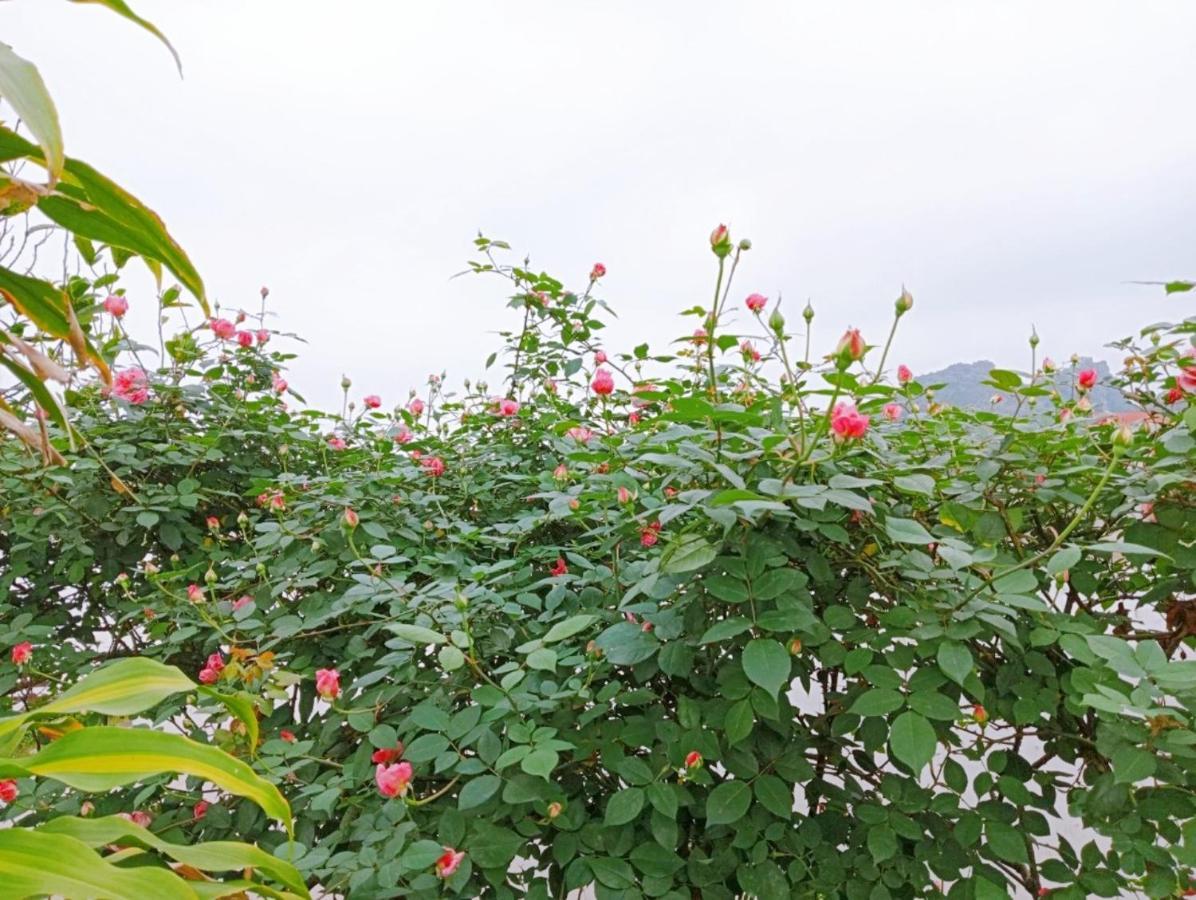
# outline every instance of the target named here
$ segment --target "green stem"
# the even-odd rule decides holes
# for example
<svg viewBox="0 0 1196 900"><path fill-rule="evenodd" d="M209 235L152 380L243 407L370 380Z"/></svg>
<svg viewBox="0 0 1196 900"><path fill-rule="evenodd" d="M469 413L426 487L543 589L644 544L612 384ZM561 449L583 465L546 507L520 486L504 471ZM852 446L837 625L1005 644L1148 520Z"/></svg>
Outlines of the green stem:
<svg viewBox="0 0 1196 900"><path fill-rule="evenodd" d="M898 323L900 319L900 314L894 316L894 319L885 344L882 353L876 372L871 382L873 384L877 383L883 375L884 365L887 359L895 334Z"/></svg>

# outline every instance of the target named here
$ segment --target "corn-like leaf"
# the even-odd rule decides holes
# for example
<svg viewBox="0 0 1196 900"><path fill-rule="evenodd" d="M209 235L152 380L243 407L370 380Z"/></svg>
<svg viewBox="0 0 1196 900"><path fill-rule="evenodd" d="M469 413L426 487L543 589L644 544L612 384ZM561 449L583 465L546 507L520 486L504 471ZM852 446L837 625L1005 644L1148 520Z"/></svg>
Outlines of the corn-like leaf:
<svg viewBox="0 0 1196 900"><path fill-rule="evenodd" d="M48 282L22 275L0 266L0 298L6 300L44 332L54 338L70 342L84 361L94 366L106 382L111 383L111 374L107 363L90 342L72 329L73 311L65 294Z"/></svg>
<svg viewBox="0 0 1196 900"><path fill-rule="evenodd" d="M79 790L93 792L104 791L166 773L183 773L211 782L227 792L252 800L268 815L292 828L289 805L275 786L258 775L246 764L221 750L178 735L135 728L96 726L72 731L30 757L0 759L0 778L39 776L52 778Z"/></svg>
<svg viewBox="0 0 1196 900"><path fill-rule="evenodd" d="M111 864L83 842L64 834L51 834L19 828L0 829L0 900L18 900L38 896L66 897L75 900L195 900L198 896L188 883L166 869L146 867L125 869Z"/></svg>
<svg viewBox="0 0 1196 900"><path fill-rule="evenodd" d="M173 57L181 77L182 67L179 55L171 43L159 29L150 22L135 14L124 0L71 0L77 3L95 3L109 9L153 34L165 45Z"/></svg>
<svg viewBox="0 0 1196 900"><path fill-rule="evenodd" d="M0 97L7 101L29 129L42 148L44 161L52 183L57 181L62 172L65 160L62 134L55 105L36 67L15 53L8 45L0 43Z"/></svg>
<svg viewBox="0 0 1196 900"><path fill-rule="evenodd" d="M0 347L0 364L6 367L30 392L34 399L53 421L66 431L74 448L73 432L66 417L65 411L56 395L46 387L36 374L16 360L9 358ZM4 338L0 336L0 344Z"/></svg>
<svg viewBox="0 0 1196 900"><path fill-rule="evenodd" d="M70 835L92 847L101 847L112 844L135 845L158 851L176 861L208 873L254 869L292 890L297 896L308 897L308 891L299 872L290 864L255 846L239 842L217 841L188 845L167 842L151 832L119 816L111 816L92 819L65 816L50 820L36 829L41 832Z"/></svg>
<svg viewBox="0 0 1196 900"><path fill-rule="evenodd" d="M248 692L241 691L234 694L226 694L206 686L201 686L197 689L201 695L209 697L218 701L225 705L233 715L245 725L251 755L255 757L260 737L260 727L253 698Z"/></svg>

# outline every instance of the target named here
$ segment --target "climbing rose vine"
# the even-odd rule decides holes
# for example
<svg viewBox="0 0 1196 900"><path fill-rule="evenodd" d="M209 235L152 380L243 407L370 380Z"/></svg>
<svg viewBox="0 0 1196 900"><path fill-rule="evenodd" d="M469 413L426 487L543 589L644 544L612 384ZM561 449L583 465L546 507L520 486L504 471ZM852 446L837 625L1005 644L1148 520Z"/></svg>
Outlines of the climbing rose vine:
<svg viewBox="0 0 1196 900"><path fill-rule="evenodd" d="M796 329L778 303L744 285L750 246L721 225L710 234L712 299L684 311L695 320L672 343L616 348L603 339L607 267L597 263L576 285L504 260L505 244L478 238L475 272L503 280L514 323L485 380L351 386L340 415L305 409L284 375L289 356L265 324L217 316L168 340L164 359L115 339L104 346L118 373L111 390L84 386L69 395L86 453L48 431L69 465L50 469L13 442L0 444L0 613L7 650L0 681L14 713L114 656L152 656L255 711L261 727L256 747L240 718L188 717L183 701L160 710L160 720L237 755L284 792L295 815L295 843L253 803L178 778L95 794L28 777L0 782L5 817L27 823L67 814L136 813L164 838L249 840L291 862L324 896L554 898L585 888L605 898L846 897L1173 896L1189 890L1196 861L1196 608L1195 323L1157 324L1115 346L1126 365L1114 379L1139 412L1108 417L1091 405L1099 373L1039 360L1034 336L1024 365L989 373L1001 409L950 409L897 357L914 296L901 290L889 334L871 335L837 321L824 329L808 304ZM78 278L67 286L86 328L98 335L139 301Z"/></svg>

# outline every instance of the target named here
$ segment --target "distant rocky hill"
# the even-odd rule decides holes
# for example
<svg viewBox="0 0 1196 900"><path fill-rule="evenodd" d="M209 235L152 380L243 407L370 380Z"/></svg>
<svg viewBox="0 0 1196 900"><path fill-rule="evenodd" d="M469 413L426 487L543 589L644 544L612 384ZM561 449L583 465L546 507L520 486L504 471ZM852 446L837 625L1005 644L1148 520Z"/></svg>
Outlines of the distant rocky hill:
<svg viewBox="0 0 1196 900"><path fill-rule="evenodd" d="M944 385L935 392L936 399L945 404L968 408L991 408L994 394L1005 393L983 383L989 379L989 371L998 367L988 359L970 363L957 363L938 371L918 375L918 380L923 386ZM1099 374L1098 385L1089 394L1094 409L1098 411L1117 412L1133 409L1118 390L1109 386L1110 371L1107 363L1082 358L1078 368L1095 368ZM1064 397L1070 397L1073 375L1070 363L1064 363L1055 376L1055 385ZM1011 408L1003 404L994 407L999 410Z"/></svg>

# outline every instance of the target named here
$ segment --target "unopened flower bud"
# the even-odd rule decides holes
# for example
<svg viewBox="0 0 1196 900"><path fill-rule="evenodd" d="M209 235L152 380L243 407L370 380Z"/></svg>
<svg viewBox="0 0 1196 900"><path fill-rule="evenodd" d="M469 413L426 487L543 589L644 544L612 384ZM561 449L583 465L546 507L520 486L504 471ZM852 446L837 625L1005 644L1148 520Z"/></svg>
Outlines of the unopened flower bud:
<svg viewBox="0 0 1196 900"><path fill-rule="evenodd" d="M725 258L732 251L732 244L728 228L724 225L720 223L711 233L710 238L710 242L712 250L718 258Z"/></svg>
<svg viewBox="0 0 1196 900"><path fill-rule="evenodd" d="M973 708L972 714L975 721L982 726L988 721L988 715L984 705L976 704Z"/></svg>
<svg viewBox="0 0 1196 900"><path fill-rule="evenodd" d="M1037 335L1036 328L1032 327L1032 331L1031 335L1029 339L1029 344L1032 349L1038 346L1040 342L1039 336Z"/></svg>
<svg viewBox="0 0 1196 900"><path fill-rule="evenodd" d="M243 528L249 524L249 517L245 511L241 511L238 515L236 520L239 526Z"/></svg>
<svg viewBox="0 0 1196 900"><path fill-rule="evenodd" d="M800 637L794 636L788 643L787 647L790 654L795 656L801 653L803 646L802 641Z"/></svg>
<svg viewBox="0 0 1196 900"><path fill-rule="evenodd" d="M895 302L895 307L897 316L901 316L912 309L913 303L913 297L903 285L901 293Z"/></svg>
<svg viewBox="0 0 1196 900"><path fill-rule="evenodd" d="M1123 449L1131 447L1134 442L1134 435L1133 431L1128 425L1123 423L1115 431L1113 437L1113 444L1115 448Z"/></svg>
<svg viewBox="0 0 1196 900"><path fill-rule="evenodd" d="M811 302L808 300L806 305L803 310L802 315L804 320L808 325L813 319L815 315Z"/></svg>
<svg viewBox="0 0 1196 900"><path fill-rule="evenodd" d="M343 375L340 384L343 390L347 391L351 388L352 384L351 380L346 376Z"/></svg>
<svg viewBox="0 0 1196 900"><path fill-rule="evenodd" d="M259 292L262 299L264 300L268 297L270 292L268 286L262 286Z"/></svg>
<svg viewBox="0 0 1196 900"><path fill-rule="evenodd" d="M458 593L455 598L454 603L455 607L458 611L463 612L467 610L469 606L469 600L464 594Z"/></svg>
<svg viewBox="0 0 1196 900"><path fill-rule="evenodd" d="M563 810L562 804L554 801L548 805L547 814L549 819L554 819L558 817Z"/></svg>
<svg viewBox="0 0 1196 900"><path fill-rule="evenodd" d="M206 584L211 585L215 584L218 580L217 574L211 566L204 574L204 580Z"/></svg>
<svg viewBox="0 0 1196 900"><path fill-rule="evenodd" d="M833 355L841 368L845 368L851 363L862 359L866 351L866 344L859 329L852 328L846 331L836 346Z"/></svg>
<svg viewBox="0 0 1196 900"><path fill-rule="evenodd" d="M751 239L741 239L738 245L738 249L741 251L747 251L752 248L752 244Z"/></svg>
<svg viewBox="0 0 1196 900"><path fill-rule="evenodd" d="M144 566L144 571L147 576L152 576L158 574L160 570L158 566L151 562L147 562Z"/></svg>
<svg viewBox="0 0 1196 900"><path fill-rule="evenodd" d="M355 510L351 508L345 508L343 515L343 523L345 527L351 530L357 527L359 523L359 517Z"/></svg>
<svg viewBox="0 0 1196 900"><path fill-rule="evenodd" d="M783 336L785 325L785 320L778 307L775 306L768 319L768 325L772 332L779 337Z"/></svg>

